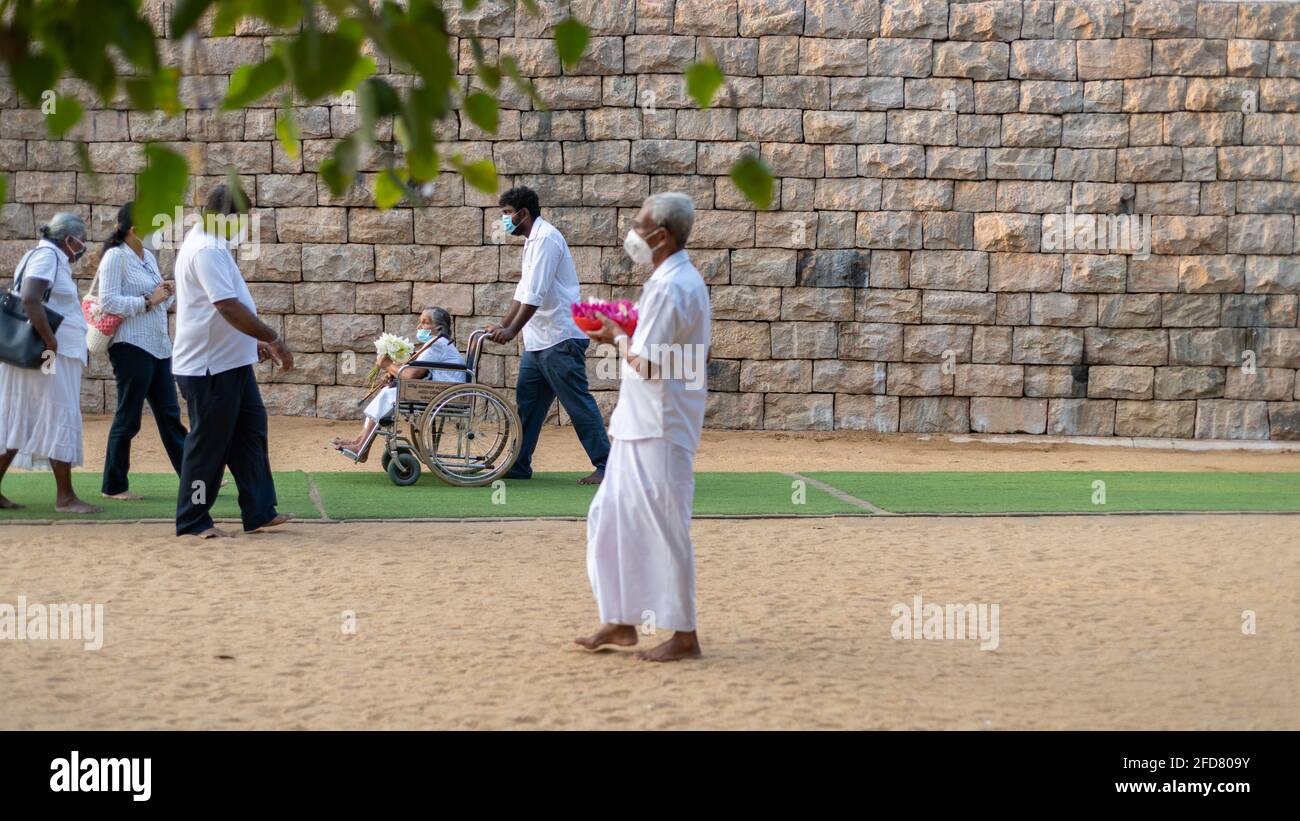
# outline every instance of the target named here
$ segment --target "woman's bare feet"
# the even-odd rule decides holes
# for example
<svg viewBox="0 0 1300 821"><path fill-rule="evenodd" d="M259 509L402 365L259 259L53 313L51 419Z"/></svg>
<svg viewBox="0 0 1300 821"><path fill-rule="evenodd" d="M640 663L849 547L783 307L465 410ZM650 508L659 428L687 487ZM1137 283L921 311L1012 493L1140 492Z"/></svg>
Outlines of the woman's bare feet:
<svg viewBox="0 0 1300 821"><path fill-rule="evenodd" d="M143 496L128 491L124 491L116 494L101 493L102 496L106 498L125 501L136 501L143 500Z"/></svg>
<svg viewBox="0 0 1300 821"><path fill-rule="evenodd" d="M703 657L698 641L696 633L692 632L676 632L665 642L647 651L639 651L634 655L639 661L666 662Z"/></svg>
<svg viewBox="0 0 1300 821"><path fill-rule="evenodd" d="M630 625L606 624L591 636L576 638L574 642L588 650L596 650L605 645L611 644L625 647L634 646L638 640L636 628Z"/></svg>
<svg viewBox="0 0 1300 821"><path fill-rule="evenodd" d="M278 514L275 518L262 525L244 532L251 533L259 532L266 529L278 526L286 523L293 518L291 514Z"/></svg>
<svg viewBox="0 0 1300 821"><path fill-rule="evenodd" d="M25 507L24 505L14 502L1 494L0 495L0 509L21 509Z"/></svg>
<svg viewBox="0 0 1300 821"><path fill-rule="evenodd" d="M94 514L102 512L102 508L87 503L77 497L74 496L69 499L57 500L55 510L61 513L90 514Z"/></svg>
<svg viewBox="0 0 1300 821"><path fill-rule="evenodd" d="M578 480L579 485L599 485L603 480L604 474L604 470L596 470L587 476Z"/></svg>

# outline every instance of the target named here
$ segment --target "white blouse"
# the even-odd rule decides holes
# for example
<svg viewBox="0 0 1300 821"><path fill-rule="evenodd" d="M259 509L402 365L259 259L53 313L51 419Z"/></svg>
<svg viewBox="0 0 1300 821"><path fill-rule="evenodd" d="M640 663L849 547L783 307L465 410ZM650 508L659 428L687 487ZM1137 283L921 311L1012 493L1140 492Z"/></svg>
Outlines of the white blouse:
<svg viewBox="0 0 1300 821"><path fill-rule="evenodd" d="M87 357L87 348L85 338L87 327L82 313L81 302L77 286L72 276L70 263L66 255L57 244L47 239L42 239L35 248L27 252L15 272L15 276L21 269L24 282L29 278L43 280L50 288L50 295L46 304L49 309L61 315L63 319L55 333L59 355L81 360L85 364Z"/></svg>
<svg viewBox="0 0 1300 821"><path fill-rule="evenodd" d="M163 280L158 263L152 253L145 247L143 260L126 243L105 251L98 268L98 285L101 310L124 318L113 337L111 345L126 343L139 347L159 359L169 358L172 353L172 344L168 331L167 312L175 297L152 307L148 306L148 298Z"/></svg>

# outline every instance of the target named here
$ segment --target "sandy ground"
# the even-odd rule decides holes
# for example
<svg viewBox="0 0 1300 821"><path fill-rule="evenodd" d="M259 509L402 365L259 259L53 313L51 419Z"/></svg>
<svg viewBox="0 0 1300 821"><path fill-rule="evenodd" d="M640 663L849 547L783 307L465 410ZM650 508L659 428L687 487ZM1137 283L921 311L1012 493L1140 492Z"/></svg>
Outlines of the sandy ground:
<svg viewBox="0 0 1300 821"><path fill-rule="evenodd" d="M1273 728L1300 729L1300 540L1295 517L1253 515L696 521L702 661L662 666L637 662L624 650L591 655L570 645L571 637L595 628L595 611L585 573L585 524L557 521L374 525L293 523L281 531L204 544L176 541L165 524L0 526L0 601L104 603L106 642L97 652L70 641L0 641L0 728ZM1300 470L1300 453L1184 452L1107 447L986 444L915 436L707 432L697 464L699 470L1006 470L1019 469ZM977 641L893 640L891 608L920 594L929 603L999 605L999 647L982 652ZM346 463L323 443L355 428L352 423L280 418L272 423L273 463L278 470L375 470ZM540 470L582 470L586 463L570 429L546 432L536 461ZM147 426L137 442L135 470L168 470L154 431ZM87 423L87 470L99 470L108 420L94 417ZM1256 613L1258 634L1242 634L1245 610ZM344 611L356 613L356 634L343 633Z"/></svg>
<svg viewBox="0 0 1300 821"><path fill-rule="evenodd" d="M887 435L847 432L814 433L705 430L696 462L698 471L790 471L819 470L894 471L905 470L1127 470L1300 471L1300 443L1286 443L1297 448L1288 452L1232 451L1198 452L1087 445L1031 444L1002 444L943 436ZM374 464L357 466L337 454L328 444L333 437L356 435L360 423L292 417L276 417L271 420L272 465L275 470L331 471L336 470L376 471ZM572 429L551 426L544 430L534 461L535 469L545 471L590 471L590 466ZM172 470L148 415L133 445L132 470L155 472ZM86 418L85 469L100 472L111 417Z"/></svg>
<svg viewBox="0 0 1300 821"><path fill-rule="evenodd" d="M177 542L159 525L7 527L0 529L1 600L104 602L105 646L95 653L69 641L0 641L0 729L65 728L1300 728L1300 559L1294 518L1263 516L1151 516L1106 518L844 519L696 522L703 660L664 666L637 662L625 650L589 655L568 642L594 626L595 612L584 570L584 528L581 522L372 525L303 523L213 546ZM999 647L981 652L976 641L892 640L892 607L919 594L928 602L999 604ZM1257 613L1258 635L1242 635L1242 611ZM344 635L342 613L356 612L356 635Z"/></svg>

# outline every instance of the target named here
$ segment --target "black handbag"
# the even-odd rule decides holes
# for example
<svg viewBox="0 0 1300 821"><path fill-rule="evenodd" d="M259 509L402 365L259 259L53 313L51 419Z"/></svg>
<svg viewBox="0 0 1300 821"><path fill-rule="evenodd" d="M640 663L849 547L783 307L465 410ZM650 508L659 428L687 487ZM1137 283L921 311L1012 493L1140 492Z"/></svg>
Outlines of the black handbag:
<svg viewBox="0 0 1300 821"><path fill-rule="evenodd" d="M27 254L15 275L15 279L11 291L0 297L0 362L28 369L39 369L44 361L45 343L31 324L23 305L21 295L23 271L35 250ZM45 304L48 300L53 286L53 281L42 298L42 305L52 332L57 330L63 319L62 315L48 308Z"/></svg>

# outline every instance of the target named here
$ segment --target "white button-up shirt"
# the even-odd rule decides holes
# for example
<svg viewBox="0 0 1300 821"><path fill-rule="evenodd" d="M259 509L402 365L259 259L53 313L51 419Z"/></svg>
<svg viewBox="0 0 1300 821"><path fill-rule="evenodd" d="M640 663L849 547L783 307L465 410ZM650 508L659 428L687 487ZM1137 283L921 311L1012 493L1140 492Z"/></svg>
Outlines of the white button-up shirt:
<svg viewBox="0 0 1300 821"><path fill-rule="evenodd" d="M167 313L174 300L174 296L157 305L149 306L147 300L163 280L156 258L147 248L143 249L143 260L126 243L105 251L98 269L98 287L101 309L106 313L124 318L112 338L112 344L126 343L138 347L159 359L171 357L172 345L168 330Z"/></svg>
<svg viewBox="0 0 1300 821"><path fill-rule="evenodd" d="M586 335L578 329L572 318L571 306L581 298L575 265L564 237L553 225L541 217L537 217L524 245L521 278L513 298L522 304L537 306L537 310L522 330L525 351L538 351L552 347L568 339L587 339Z"/></svg>
<svg viewBox="0 0 1300 821"><path fill-rule="evenodd" d="M657 365L659 378L643 379L626 360L621 361L619 399L611 418L609 433L615 439L633 440L662 437L695 453L698 447L707 401L707 355L711 332L711 312L706 283L683 249L661 263L644 286L638 305L638 323L628 348L634 355Z"/></svg>
<svg viewBox="0 0 1300 821"><path fill-rule="evenodd" d="M177 376L214 375L243 366L256 364L258 360L256 339L236 329L221 315L213 303L235 298L256 315L256 306L226 241L205 232L200 224L191 229L177 255L175 269L177 320L172 369Z"/></svg>

